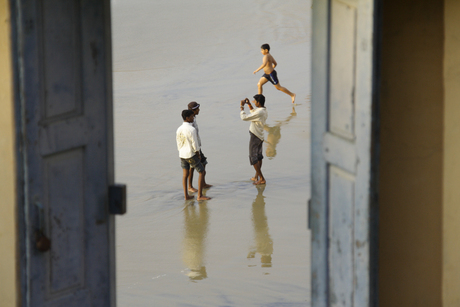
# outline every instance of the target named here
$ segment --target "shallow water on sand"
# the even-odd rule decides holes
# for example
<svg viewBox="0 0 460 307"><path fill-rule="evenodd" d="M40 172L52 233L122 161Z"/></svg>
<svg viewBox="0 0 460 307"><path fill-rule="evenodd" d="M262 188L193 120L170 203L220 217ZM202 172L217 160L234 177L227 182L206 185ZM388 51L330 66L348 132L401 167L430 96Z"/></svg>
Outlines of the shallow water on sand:
<svg viewBox="0 0 460 307"><path fill-rule="evenodd" d="M291 0L263 1L259 0L229 1L203 0L191 1L167 0L114 0L112 4L113 25L116 181L128 184L128 214L117 218L117 300L119 306L308 306L310 293L310 234L307 228L307 203L310 193L309 189L310 43L310 1ZM262 172L268 181L264 186L254 186L249 178L255 174L248 160L249 124L239 119L239 100L255 95L261 72L254 76L252 72L261 65L260 45L264 43L270 43L273 55L278 62L277 70L281 84L297 94L297 102L293 107L289 96L278 91L268 82L264 87L268 115ZM198 119L204 154L208 157L207 182L215 186L204 193L213 198L209 201L184 201L181 180L182 174L175 141L175 132L182 122L180 114L193 99L202 105Z"/></svg>

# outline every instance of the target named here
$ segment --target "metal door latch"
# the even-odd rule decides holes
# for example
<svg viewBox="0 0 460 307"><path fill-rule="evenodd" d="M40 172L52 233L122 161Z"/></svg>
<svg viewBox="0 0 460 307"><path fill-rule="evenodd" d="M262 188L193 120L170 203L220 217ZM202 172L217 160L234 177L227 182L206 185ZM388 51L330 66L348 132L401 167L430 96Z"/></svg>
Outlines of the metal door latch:
<svg viewBox="0 0 460 307"><path fill-rule="evenodd" d="M127 188L125 184L116 184L109 186L109 213L112 214L117 214L122 215L126 213L126 192Z"/></svg>

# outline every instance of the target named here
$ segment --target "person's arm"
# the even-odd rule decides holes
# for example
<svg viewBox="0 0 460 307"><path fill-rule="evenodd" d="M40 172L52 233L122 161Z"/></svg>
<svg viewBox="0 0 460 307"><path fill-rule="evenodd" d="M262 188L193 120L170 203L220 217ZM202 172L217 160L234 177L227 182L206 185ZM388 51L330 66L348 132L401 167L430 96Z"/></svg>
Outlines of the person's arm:
<svg viewBox="0 0 460 307"><path fill-rule="evenodd" d="M263 62L261 66L256 70L252 73L255 74L266 66L268 61L266 54L263 58Z"/></svg>
<svg viewBox="0 0 460 307"><path fill-rule="evenodd" d="M247 98L243 100L241 100L240 107L242 112L244 112L244 105L247 104L248 104L248 106L251 112L253 109L253 108L248 98Z"/></svg>
<svg viewBox="0 0 460 307"><path fill-rule="evenodd" d="M248 103L249 108L251 112L250 114L246 114L244 111L244 109L241 111L240 116L243 121L256 121L260 119L260 112L256 112L250 103Z"/></svg>
<svg viewBox="0 0 460 307"><path fill-rule="evenodd" d="M185 138L181 132L177 131L176 134L176 138L177 148L180 152L180 150L183 146L185 142Z"/></svg>
<svg viewBox="0 0 460 307"><path fill-rule="evenodd" d="M244 105L246 102L246 100L241 100L240 105L241 112L244 112Z"/></svg>
<svg viewBox="0 0 460 307"><path fill-rule="evenodd" d="M273 70L277 65L277 64L276 60L272 57L272 62Z"/></svg>
<svg viewBox="0 0 460 307"><path fill-rule="evenodd" d="M248 100L247 103L250 111L253 111L254 109L250 102Z"/></svg>
<svg viewBox="0 0 460 307"><path fill-rule="evenodd" d="M196 129L192 129L194 130L190 131L191 135L191 143L192 149L194 152L198 152L198 156L199 155L200 147L198 141L198 139Z"/></svg>

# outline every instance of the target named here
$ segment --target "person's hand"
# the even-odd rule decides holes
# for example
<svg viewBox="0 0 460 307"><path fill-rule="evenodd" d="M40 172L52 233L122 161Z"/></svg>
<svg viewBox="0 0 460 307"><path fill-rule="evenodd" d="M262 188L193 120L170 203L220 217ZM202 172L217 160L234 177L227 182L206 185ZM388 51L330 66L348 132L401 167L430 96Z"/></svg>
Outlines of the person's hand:
<svg viewBox="0 0 460 307"><path fill-rule="evenodd" d="M242 108L245 104L247 99L243 100L242 99L240 105Z"/></svg>
<svg viewBox="0 0 460 307"><path fill-rule="evenodd" d="M252 73L255 74L258 72L258 71L257 70Z"/></svg>

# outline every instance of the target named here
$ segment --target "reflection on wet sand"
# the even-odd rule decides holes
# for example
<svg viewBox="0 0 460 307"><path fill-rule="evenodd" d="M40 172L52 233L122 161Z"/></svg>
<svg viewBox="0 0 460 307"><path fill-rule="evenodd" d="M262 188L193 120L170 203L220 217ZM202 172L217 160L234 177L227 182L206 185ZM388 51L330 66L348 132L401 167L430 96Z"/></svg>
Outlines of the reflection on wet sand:
<svg viewBox="0 0 460 307"><path fill-rule="evenodd" d="M250 248L247 258L255 258L255 254L258 253L261 255L261 267L270 267L272 266L273 242L272 238L270 237L268 224L267 219L265 212L265 198L263 194L266 185L261 185L257 186L258 194L254 200L252 206L252 218L254 233L255 246Z"/></svg>
<svg viewBox="0 0 460 307"><path fill-rule="evenodd" d="M183 251L183 261L188 268L187 274L192 281L205 279L207 276L206 268L204 265L204 261L205 243L208 229L209 219L209 215L206 201L200 202L196 206L194 200L184 208L184 228Z"/></svg>
<svg viewBox="0 0 460 307"><path fill-rule="evenodd" d="M295 112L295 108L293 105L292 110L292 111L289 117L282 121L278 121L277 124L271 127L267 125L264 126L264 130L268 132L268 134L265 141L266 147L266 155L269 159L273 159L276 155L276 147L281 137L281 126L282 126L288 123L291 119L297 115L296 110Z"/></svg>

